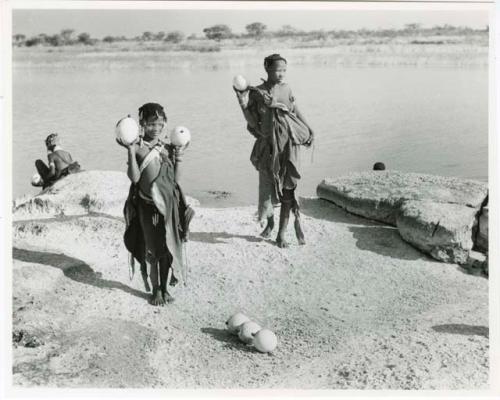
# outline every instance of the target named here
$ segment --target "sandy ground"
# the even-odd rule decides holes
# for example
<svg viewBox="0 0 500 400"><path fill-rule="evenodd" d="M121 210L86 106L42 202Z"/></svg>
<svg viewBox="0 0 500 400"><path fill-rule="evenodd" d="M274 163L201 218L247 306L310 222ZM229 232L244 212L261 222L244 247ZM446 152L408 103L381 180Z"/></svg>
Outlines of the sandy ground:
<svg viewBox="0 0 500 400"><path fill-rule="evenodd" d="M486 278L466 274L456 265L433 261L402 241L395 229L350 215L323 200L303 200L304 223L308 245L298 246L289 229L291 248L284 250L257 236L259 229L253 219L255 207L212 209L198 207L187 249L189 262L189 282L186 288L174 287L175 303L160 308L149 305L139 272L130 282L126 254L122 241L124 223L119 215L92 215L44 220L19 221L14 224L13 309L14 346L13 377L15 386L82 387L222 388L373 389L488 389L488 282ZM279 345L272 354L261 354L225 331L224 321L235 311L241 311L278 334Z"/></svg>

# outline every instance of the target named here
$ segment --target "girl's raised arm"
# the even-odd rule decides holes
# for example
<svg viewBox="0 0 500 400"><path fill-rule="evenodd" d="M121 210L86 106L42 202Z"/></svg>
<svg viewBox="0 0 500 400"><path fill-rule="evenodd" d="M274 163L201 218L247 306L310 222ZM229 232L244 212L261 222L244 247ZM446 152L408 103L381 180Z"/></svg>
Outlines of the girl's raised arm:
<svg viewBox="0 0 500 400"><path fill-rule="evenodd" d="M138 182L140 178L140 174L139 167L137 163L136 152L136 146L137 145L133 144L129 146L127 146L128 154L128 165L127 174L129 178L134 184L138 183Z"/></svg>

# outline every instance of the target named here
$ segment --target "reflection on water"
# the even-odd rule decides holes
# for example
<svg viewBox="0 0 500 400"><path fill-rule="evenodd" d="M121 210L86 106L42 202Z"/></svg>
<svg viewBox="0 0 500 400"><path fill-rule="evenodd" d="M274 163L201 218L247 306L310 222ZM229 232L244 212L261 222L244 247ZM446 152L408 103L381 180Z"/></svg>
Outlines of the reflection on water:
<svg viewBox="0 0 500 400"><path fill-rule="evenodd" d="M98 71L24 68L13 71L13 197L37 191L29 185L36 158L46 158L43 140L49 132L60 132L64 146L85 169L126 170L126 152L114 142L114 125L118 119L129 113L135 116L140 105L151 100L166 106L169 130L176 125L188 126L194 139L184 158L183 186L189 194L206 200L210 203L255 204L257 199L257 174L248 160L254 139L246 132L243 117L231 87L232 75L242 73L255 84L265 75L261 69L204 71L132 70ZM302 150L302 179L299 184L299 195L314 195L316 186L324 177L341 175L348 172L370 169L375 161L383 161L389 169L482 179L487 180L488 100L488 72L486 68L328 68L319 66L298 66L289 68L288 79L299 105L316 133L315 150ZM221 199L214 197L209 191L226 191L232 194Z"/></svg>

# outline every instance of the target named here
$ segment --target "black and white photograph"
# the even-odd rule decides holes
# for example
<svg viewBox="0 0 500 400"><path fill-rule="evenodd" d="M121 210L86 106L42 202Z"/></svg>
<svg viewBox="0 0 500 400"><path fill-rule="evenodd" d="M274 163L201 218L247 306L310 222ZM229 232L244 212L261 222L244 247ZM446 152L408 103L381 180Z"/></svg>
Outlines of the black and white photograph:
<svg viewBox="0 0 500 400"><path fill-rule="evenodd" d="M6 394L32 390L133 389L223 391L219 393L327 393L331 395L419 391L500 394L493 372L498 370L498 271L490 272L489 226L496 233L494 220L489 224L489 198L498 165L492 155L495 132L495 11L493 2L206 2L48 1L3 1L4 21L4 166L3 268L6 291L4 313Z"/></svg>

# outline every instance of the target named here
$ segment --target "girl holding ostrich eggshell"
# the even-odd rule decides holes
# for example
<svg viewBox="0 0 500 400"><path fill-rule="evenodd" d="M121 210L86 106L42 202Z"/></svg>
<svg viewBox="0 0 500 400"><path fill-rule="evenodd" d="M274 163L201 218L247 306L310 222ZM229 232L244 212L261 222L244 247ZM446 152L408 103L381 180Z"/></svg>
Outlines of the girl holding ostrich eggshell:
<svg viewBox="0 0 500 400"><path fill-rule="evenodd" d="M278 54L272 54L264 59L264 67L267 74L267 80L263 80L262 84L256 87L250 86L242 76L236 76L233 80L233 87L247 123L247 129L256 139L251 155L251 162L259 173L259 192L258 215L260 221L265 228L260 235L266 238L270 236L274 227L274 207L281 203L279 229L276 240L277 245L283 248L288 247L285 235L291 210L295 217L294 227L299 244L306 244L301 224L299 208L295 193L300 176L298 159L301 144L308 147L313 143L314 134L297 105L289 85L284 82L287 68L287 60Z"/></svg>
<svg viewBox="0 0 500 400"><path fill-rule="evenodd" d="M167 121L167 116L162 105L155 103L147 103L139 108L139 125L129 116L119 121L116 127L117 143L126 148L128 155L128 165L127 174L132 183L124 208L126 227L124 239L126 247L131 254L132 272L135 258L139 263L146 291L152 291L151 305L163 305L174 300L167 289L167 281L172 286L176 285L180 279L186 284L186 271L182 248L182 243L187 241L189 224L195 212L187 203L179 184L179 164L183 152L189 141L185 141L187 128L183 128L176 137L176 143L166 143L164 131ZM148 270L151 283L152 289L148 281Z"/></svg>

